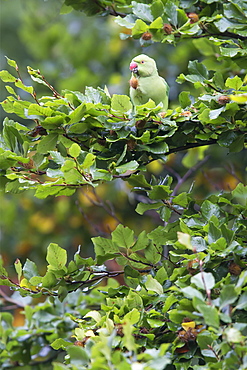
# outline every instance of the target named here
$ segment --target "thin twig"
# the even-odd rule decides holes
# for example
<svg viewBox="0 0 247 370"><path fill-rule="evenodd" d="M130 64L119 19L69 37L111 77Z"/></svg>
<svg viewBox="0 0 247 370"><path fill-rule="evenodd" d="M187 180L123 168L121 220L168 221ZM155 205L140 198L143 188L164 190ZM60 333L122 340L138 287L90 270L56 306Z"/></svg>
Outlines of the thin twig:
<svg viewBox="0 0 247 370"><path fill-rule="evenodd" d="M4 299L4 300L13 304L15 305L13 306L21 307L21 308L25 307L25 305L13 299L6 294L4 292L1 288L0 290L0 294Z"/></svg>
<svg viewBox="0 0 247 370"><path fill-rule="evenodd" d="M153 268L156 267L152 264L141 261L136 260L130 257L125 254L120 252L121 255L129 260L134 262L137 263L149 266Z"/></svg>
<svg viewBox="0 0 247 370"><path fill-rule="evenodd" d="M177 183L171 195L174 196L177 194L178 190L182 185L192 174L194 172L197 170L207 162L209 158L209 156L207 156L204 158L199 162L189 169L181 179L181 176Z"/></svg>
<svg viewBox="0 0 247 370"><path fill-rule="evenodd" d="M108 201L109 206L108 206L99 198L98 194L97 194L95 189L93 188L92 190L94 195L96 199L96 201L87 194L83 192L83 193L86 197L92 204L96 206L101 207L113 218L120 224L122 224L121 220L117 217L113 207L109 200Z"/></svg>
<svg viewBox="0 0 247 370"><path fill-rule="evenodd" d="M242 182L242 181L237 175L235 171L234 167L232 163L228 163L228 165L224 166L227 172L231 174L238 182Z"/></svg>

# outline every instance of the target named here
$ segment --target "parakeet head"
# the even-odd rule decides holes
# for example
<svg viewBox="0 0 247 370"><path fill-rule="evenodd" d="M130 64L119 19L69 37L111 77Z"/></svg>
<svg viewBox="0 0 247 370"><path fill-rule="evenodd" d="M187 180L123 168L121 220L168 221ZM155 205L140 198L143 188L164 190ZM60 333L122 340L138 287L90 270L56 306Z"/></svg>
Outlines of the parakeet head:
<svg viewBox="0 0 247 370"><path fill-rule="evenodd" d="M157 66L156 68L156 63L153 59L148 56L144 54L141 54L132 59L132 60L129 67L132 72L137 75L141 77L146 77L152 75L158 75Z"/></svg>

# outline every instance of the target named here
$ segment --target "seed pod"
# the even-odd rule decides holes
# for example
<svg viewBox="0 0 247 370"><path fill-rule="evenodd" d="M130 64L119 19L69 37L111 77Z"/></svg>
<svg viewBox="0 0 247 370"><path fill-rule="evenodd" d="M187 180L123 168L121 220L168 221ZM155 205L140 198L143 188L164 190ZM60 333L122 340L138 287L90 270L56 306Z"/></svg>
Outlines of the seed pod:
<svg viewBox="0 0 247 370"><path fill-rule="evenodd" d="M141 37L143 40L150 40L152 38L152 34L149 32L144 32Z"/></svg>
<svg viewBox="0 0 247 370"><path fill-rule="evenodd" d="M136 145L136 140L132 139L131 139L127 141L127 150L130 151L135 149Z"/></svg>
<svg viewBox="0 0 247 370"><path fill-rule="evenodd" d="M144 120L137 120L135 124L136 128L140 129L144 128L144 127L146 123L146 121Z"/></svg>
<svg viewBox="0 0 247 370"><path fill-rule="evenodd" d="M228 268L229 272L233 275L240 275L241 271L241 267L239 265L232 261L229 265Z"/></svg>
<svg viewBox="0 0 247 370"><path fill-rule="evenodd" d="M221 95L218 99L218 103L222 105L224 105L230 102L230 98L226 95Z"/></svg>
<svg viewBox="0 0 247 370"><path fill-rule="evenodd" d="M131 87L135 89L138 87L138 79L137 78L133 76L130 80L129 82Z"/></svg>
<svg viewBox="0 0 247 370"><path fill-rule="evenodd" d="M165 23L163 27L164 32L167 34L171 34L173 30L172 26L168 23Z"/></svg>
<svg viewBox="0 0 247 370"><path fill-rule="evenodd" d="M197 22L199 21L199 17L198 14L197 14L193 12L188 12L190 13L187 13L188 18L190 19L190 23L192 24Z"/></svg>

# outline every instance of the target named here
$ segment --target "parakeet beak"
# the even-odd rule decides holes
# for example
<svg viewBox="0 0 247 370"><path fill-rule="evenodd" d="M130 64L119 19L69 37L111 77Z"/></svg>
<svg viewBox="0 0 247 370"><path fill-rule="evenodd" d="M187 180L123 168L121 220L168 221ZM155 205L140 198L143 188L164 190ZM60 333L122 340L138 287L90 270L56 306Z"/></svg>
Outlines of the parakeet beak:
<svg viewBox="0 0 247 370"><path fill-rule="evenodd" d="M138 73L138 66L136 62L131 62L130 65L130 67L129 67L132 72L136 74Z"/></svg>

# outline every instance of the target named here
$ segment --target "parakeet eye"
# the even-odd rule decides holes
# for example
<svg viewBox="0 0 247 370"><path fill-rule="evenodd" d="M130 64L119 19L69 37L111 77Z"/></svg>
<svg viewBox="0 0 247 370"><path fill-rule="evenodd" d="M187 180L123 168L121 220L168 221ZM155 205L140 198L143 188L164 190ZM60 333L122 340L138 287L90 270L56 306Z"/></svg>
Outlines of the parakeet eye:
<svg viewBox="0 0 247 370"><path fill-rule="evenodd" d="M146 62L142 60L141 63L144 64Z"/></svg>

